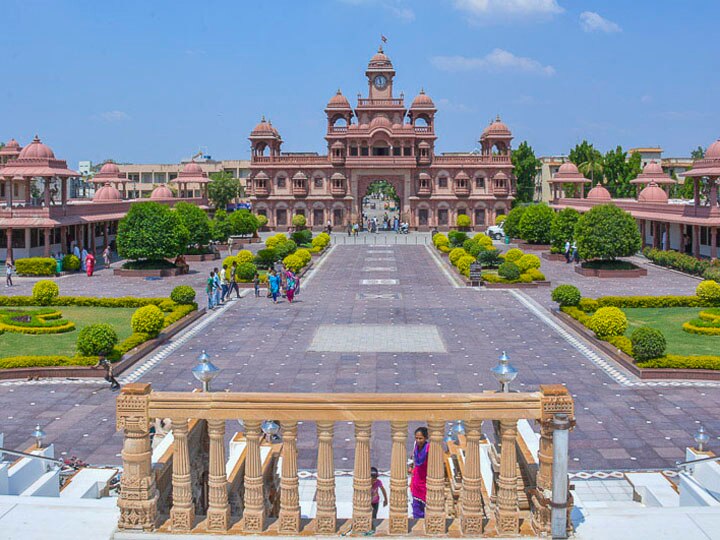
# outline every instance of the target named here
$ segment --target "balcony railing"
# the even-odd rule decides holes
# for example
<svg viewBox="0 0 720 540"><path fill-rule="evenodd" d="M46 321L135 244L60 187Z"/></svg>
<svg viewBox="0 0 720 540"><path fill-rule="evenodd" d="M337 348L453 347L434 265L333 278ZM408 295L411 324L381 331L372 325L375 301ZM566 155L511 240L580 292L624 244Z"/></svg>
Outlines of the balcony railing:
<svg viewBox="0 0 720 540"><path fill-rule="evenodd" d="M348 126L331 126L329 130L329 133L334 134L342 134L347 133L348 128L346 127Z"/></svg>
<svg viewBox="0 0 720 540"><path fill-rule="evenodd" d="M404 100L398 98L384 99L358 98L358 107L369 106L404 106Z"/></svg>
<svg viewBox="0 0 720 540"><path fill-rule="evenodd" d="M470 154L466 155L442 155L434 157L434 164L454 164L458 163L467 164L486 164L501 163L503 164L512 162L510 156L498 155L491 155Z"/></svg>
<svg viewBox="0 0 720 540"><path fill-rule="evenodd" d="M322 164L328 162L328 155L296 156L288 156L282 155L280 156L256 156L252 157L252 163L257 164L265 163L272 164Z"/></svg>
<svg viewBox="0 0 720 540"><path fill-rule="evenodd" d="M454 186L454 192L456 196L465 197L469 196L470 194L470 189L469 185L465 184L466 185L458 185L457 182Z"/></svg>
<svg viewBox="0 0 720 540"><path fill-rule="evenodd" d="M413 534L439 535L447 533L447 519L458 518L460 531L466 536L493 535L503 536L529 532L531 524L537 534L550 531L551 506L546 497L553 486L553 450L568 446L552 442L560 439L557 418L573 418L573 401L564 385L545 385L537 392L458 394L294 394L206 392L153 392L149 384L133 383L125 385L117 401L117 430L124 430L123 471L119 501L119 529L160 530L173 533L300 534L339 534L334 474L333 439L335 422L354 422L355 448L351 527L354 535L370 534L374 529L371 504L370 445L373 422L389 420L392 440L389 521L382 525L391 534L409 534L407 452L408 422L425 421L429 429L426 514L412 530ZM298 423L311 421L317 426L317 510L313 521L302 525L299 500L297 433ZM159 495L151 460L149 428L154 417L172 419L172 493L167 496L169 513ZM282 437L279 509L266 502L272 497L264 466L261 422L270 418L280 421ZM460 487L445 476L444 429L448 420L464 420L466 445ZM226 466L225 422L242 418L245 425L243 475L238 474L239 465ZM527 449L519 443L518 420L540 421L540 444L536 466L518 475ZM497 429L500 451L494 471L481 473L480 445L482 422L491 420ZM460 493L457 514L447 509L453 507L450 486ZM483 475L493 474L491 493L487 491ZM526 495L521 486L535 487L538 495ZM193 433L198 428L207 429L207 438ZM567 480L566 474L561 481L564 490ZM563 506L554 499L553 508ZM170 516L164 523L160 515Z"/></svg>
<svg viewBox="0 0 720 540"><path fill-rule="evenodd" d="M339 197L347 195L347 189L345 181L338 183L333 182L331 186L331 195Z"/></svg>
<svg viewBox="0 0 720 540"><path fill-rule="evenodd" d="M298 197L306 197L308 194L308 186L306 182L300 183L294 183L292 189L293 196Z"/></svg>

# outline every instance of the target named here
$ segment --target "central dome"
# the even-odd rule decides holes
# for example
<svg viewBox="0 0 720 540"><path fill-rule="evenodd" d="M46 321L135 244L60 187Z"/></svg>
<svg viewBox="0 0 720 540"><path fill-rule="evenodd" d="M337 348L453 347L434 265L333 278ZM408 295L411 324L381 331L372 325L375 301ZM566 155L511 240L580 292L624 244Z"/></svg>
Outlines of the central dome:
<svg viewBox="0 0 720 540"><path fill-rule="evenodd" d="M377 53L372 57L369 63L368 67L369 69L376 68L391 68L392 64L388 56L384 54L382 46L380 46Z"/></svg>
<svg viewBox="0 0 720 540"><path fill-rule="evenodd" d="M183 172L186 173L194 173L200 174L204 173L200 165L192 161L191 162L186 164L183 168Z"/></svg>
<svg viewBox="0 0 720 540"><path fill-rule="evenodd" d="M493 136L511 136L511 132L507 125L501 121L499 115L498 115L494 121L490 123L490 125L486 127L482 134L484 136L492 135Z"/></svg>
<svg viewBox="0 0 720 540"><path fill-rule="evenodd" d="M37 135L36 136L33 141L20 152L18 159L55 159L55 156L51 148L41 142Z"/></svg>
<svg viewBox="0 0 720 540"><path fill-rule="evenodd" d="M350 103L347 99L342 93L340 89L338 89L337 93L330 99L327 105L327 108L334 108L351 109Z"/></svg>
<svg viewBox="0 0 720 540"><path fill-rule="evenodd" d="M116 174L120 173L120 169L119 169L118 165L112 162L107 162L100 168L100 173L109 173Z"/></svg>

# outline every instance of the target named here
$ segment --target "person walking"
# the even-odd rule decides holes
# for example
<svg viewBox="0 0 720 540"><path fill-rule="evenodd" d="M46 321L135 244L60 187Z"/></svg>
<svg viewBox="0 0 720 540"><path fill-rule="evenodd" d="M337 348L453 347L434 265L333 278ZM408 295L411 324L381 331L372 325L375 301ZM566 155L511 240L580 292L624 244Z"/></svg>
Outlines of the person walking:
<svg viewBox="0 0 720 540"><path fill-rule="evenodd" d="M354 227L350 221L348 221L347 228L347 233L349 237L353 234Z"/></svg>
<svg viewBox="0 0 720 540"><path fill-rule="evenodd" d="M413 519L425 518L426 495L427 491L426 484L429 446L428 441L428 431L426 427L420 427L415 430L415 443L413 451L413 456L409 472L411 476L410 489L412 497L412 501Z"/></svg>
<svg viewBox="0 0 720 540"><path fill-rule="evenodd" d="M328 220L327 223L327 232L328 234L332 234L332 225L331 220Z"/></svg>
<svg viewBox="0 0 720 540"><path fill-rule="evenodd" d="M228 295L229 291L228 268L228 264L223 264L220 273L221 299L221 303L224 303Z"/></svg>
<svg viewBox="0 0 720 540"><path fill-rule="evenodd" d="M13 286L12 275L14 271L14 266L12 261L9 257L6 261L6 287L11 287Z"/></svg>
<svg viewBox="0 0 720 540"><path fill-rule="evenodd" d="M111 264L111 252L108 244L104 249L102 254L104 263L105 269L109 269Z"/></svg>
<svg viewBox="0 0 720 540"><path fill-rule="evenodd" d="M294 298L297 283L297 279L294 273L289 269L286 274L286 295L289 303L292 303Z"/></svg>
<svg viewBox="0 0 720 540"><path fill-rule="evenodd" d="M578 253L577 243L574 241L572 245L572 259L575 264L577 264L580 262L579 251Z"/></svg>
<svg viewBox="0 0 720 540"><path fill-rule="evenodd" d="M233 261L230 269L229 280L229 284L230 288L228 294L229 297L233 289L236 293L236 299L240 299L239 291L237 271L237 262Z"/></svg>
<svg viewBox="0 0 720 540"><path fill-rule="evenodd" d="M208 300L208 310L212 310L214 307L214 282L215 284L214 276L214 272L210 271L209 277L206 283L206 292Z"/></svg>
<svg viewBox="0 0 720 540"><path fill-rule="evenodd" d="M88 255L88 251L87 251L84 246L81 253L81 269L82 271L86 271L86 260Z"/></svg>
<svg viewBox="0 0 720 540"><path fill-rule="evenodd" d="M569 264L571 261L571 244L569 240L568 239L565 243L564 250L564 254L566 259L566 263Z"/></svg>
<svg viewBox="0 0 720 540"><path fill-rule="evenodd" d="M268 279L268 283L271 295L274 303L277 304L278 302L278 297L280 290L280 277L274 269L270 271Z"/></svg>
<svg viewBox="0 0 720 540"><path fill-rule="evenodd" d="M102 367L106 370L105 380L110 383L110 391L116 391L120 389L120 384L114 376L112 363L103 355L101 355L95 367Z"/></svg>
<svg viewBox="0 0 720 540"><path fill-rule="evenodd" d="M92 277L94 272L95 264L95 256L91 253L89 253L86 257L85 263L86 267L86 272L88 277Z"/></svg>
<svg viewBox="0 0 720 540"><path fill-rule="evenodd" d="M260 280L258 272L255 272L255 274L253 278L253 284L255 295L256 298L260 297Z"/></svg>
<svg viewBox="0 0 720 540"><path fill-rule="evenodd" d="M216 306L222 305L222 296L221 298L222 290L222 283L218 269L219 268L214 268L213 284L214 296L214 301Z"/></svg>
<svg viewBox="0 0 720 540"><path fill-rule="evenodd" d="M379 477L379 473L377 467L371 467L371 495L372 517L373 520L377 519L380 499L380 490L383 495L383 507L388 506L388 496L383 484Z"/></svg>

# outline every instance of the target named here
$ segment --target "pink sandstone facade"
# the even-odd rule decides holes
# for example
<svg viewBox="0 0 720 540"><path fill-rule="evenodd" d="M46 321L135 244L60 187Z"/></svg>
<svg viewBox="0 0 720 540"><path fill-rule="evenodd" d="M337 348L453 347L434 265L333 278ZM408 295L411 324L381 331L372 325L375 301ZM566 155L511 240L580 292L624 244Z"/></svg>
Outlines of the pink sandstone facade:
<svg viewBox="0 0 720 540"><path fill-rule="evenodd" d="M467 214L476 230L494 223L495 215L509 211L515 190L511 152L512 133L498 118L481 133L481 153L435 154L435 117L437 110L431 98L421 90L407 110L402 93L398 98L393 93L394 67L381 48L370 60L366 73L368 81L368 97L359 97L355 109L340 91L330 99L325 110L327 121L327 155L281 153L282 139L277 129L264 119L250 132L251 162L248 189L254 211L268 217L268 227L280 230L288 229L294 214L304 214L310 226L320 229L330 220L335 227L342 227L360 220L362 200L372 182L385 180L393 185L400 199L401 217L417 230L445 229L455 226L458 214Z"/></svg>

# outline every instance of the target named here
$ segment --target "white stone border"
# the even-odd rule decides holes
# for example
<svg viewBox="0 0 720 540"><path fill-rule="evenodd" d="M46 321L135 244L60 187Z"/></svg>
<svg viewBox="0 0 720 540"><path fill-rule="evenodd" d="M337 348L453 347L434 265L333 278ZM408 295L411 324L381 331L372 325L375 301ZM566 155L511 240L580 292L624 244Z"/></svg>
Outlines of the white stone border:
<svg viewBox="0 0 720 540"><path fill-rule="evenodd" d="M452 286L454 288L465 288L466 286L459 283L457 278L450 273L446 266L434 250L434 245L432 248L429 244L425 244L425 248L429 251L431 257L439 268L441 270Z"/></svg>

